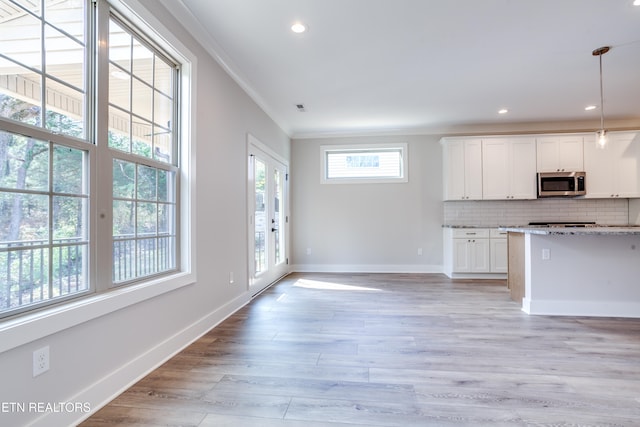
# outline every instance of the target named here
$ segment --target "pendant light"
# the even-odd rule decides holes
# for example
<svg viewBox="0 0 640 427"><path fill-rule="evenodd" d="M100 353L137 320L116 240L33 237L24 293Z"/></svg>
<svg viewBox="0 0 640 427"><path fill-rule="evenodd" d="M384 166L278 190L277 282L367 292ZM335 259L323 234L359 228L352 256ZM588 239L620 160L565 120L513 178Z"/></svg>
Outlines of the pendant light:
<svg viewBox="0 0 640 427"><path fill-rule="evenodd" d="M594 50L592 53L593 56L598 56L599 58L600 89L600 105L601 119L600 130L596 132L596 140L597 144L600 148L604 148L607 143L607 132L604 127L604 111L603 90L602 67L602 55L606 54L610 50L610 46L605 46Z"/></svg>

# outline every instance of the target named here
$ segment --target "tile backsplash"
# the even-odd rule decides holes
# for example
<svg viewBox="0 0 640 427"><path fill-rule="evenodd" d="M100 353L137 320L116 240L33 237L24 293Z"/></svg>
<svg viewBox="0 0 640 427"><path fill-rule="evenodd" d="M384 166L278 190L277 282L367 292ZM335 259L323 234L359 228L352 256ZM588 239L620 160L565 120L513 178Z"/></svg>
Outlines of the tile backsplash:
<svg viewBox="0 0 640 427"><path fill-rule="evenodd" d="M629 199L567 199L549 198L551 199L500 201L450 201L444 202L444 221L446 225L506 226L519 225L525 225L530 222L541 221L592 221L605 225L621 225L629 223Z"/></svg>

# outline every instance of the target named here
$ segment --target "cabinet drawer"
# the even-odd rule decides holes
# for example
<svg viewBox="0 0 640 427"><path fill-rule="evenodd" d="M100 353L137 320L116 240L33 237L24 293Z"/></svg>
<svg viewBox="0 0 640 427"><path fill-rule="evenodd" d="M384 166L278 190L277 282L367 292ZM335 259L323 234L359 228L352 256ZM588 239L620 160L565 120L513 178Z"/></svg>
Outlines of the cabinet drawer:
<svg viewBox="0 0 640 427"><path fill-rule="evenodd" d="M465 229L453 229L453 238L489 238L490 234L490 230L482 228L470 228Z"/></svg>
<svg viewBox="0 0 640 427"><path fill-rule="evenodd" d="M490 232L490 238L494 239L498 239L502 238L506 239L508 234L508 232L506 231L502 231L498 229L491 229Z"/></svg>

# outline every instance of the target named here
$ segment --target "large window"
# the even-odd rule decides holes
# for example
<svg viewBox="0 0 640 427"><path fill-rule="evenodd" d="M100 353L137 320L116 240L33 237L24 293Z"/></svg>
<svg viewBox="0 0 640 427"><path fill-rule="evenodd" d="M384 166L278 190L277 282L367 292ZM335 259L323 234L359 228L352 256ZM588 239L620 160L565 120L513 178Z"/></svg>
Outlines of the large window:
<svg viewBox="0 0 640 427"><path fill-rule="evenodd" d="M176 65L159 51L155 49L121 21L112 16L109 21L109 143L113 157L113 282L118 284L176 269L175 249L177 236L175 220L176 198L176 146L173 125L176 121Z"/></svg>
<svg viewBox="0 0 640 427"><path fill-rule="evenodd" d="M153 34L142 32L111 8L105 0L96 2L71 0L0 0L0 318L71 298L103 291L178 270L179 155L178 134L179 66L170 54L153 42ZM110 227L100 226L104 220L110 220Z"/></svg>

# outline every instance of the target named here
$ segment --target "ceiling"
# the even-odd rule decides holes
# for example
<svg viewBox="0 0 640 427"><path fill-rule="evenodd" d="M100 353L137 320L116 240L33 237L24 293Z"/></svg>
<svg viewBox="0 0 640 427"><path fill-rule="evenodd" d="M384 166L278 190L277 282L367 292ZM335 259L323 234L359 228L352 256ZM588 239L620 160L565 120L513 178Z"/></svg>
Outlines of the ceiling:
<svg viewBox="0 0 640 427"><path fill-rule="evenodd" d="M511 123L579 122L596 129L600 123L600 109L585 111L586 105L600 105L599 60L591 51L604 45L613 47L602 59L606 125L608 119L640 119L640 8L631 0L244 0L162 0L164 4L206 48L252 98L292 137L397 132L434 133L477 125L500 126ZM303 34L294 34L289 27L299 20L309 29ZM297 104L304 104L304 112L298 111ZM510 112L497 114L502 107Z"/></svg>

